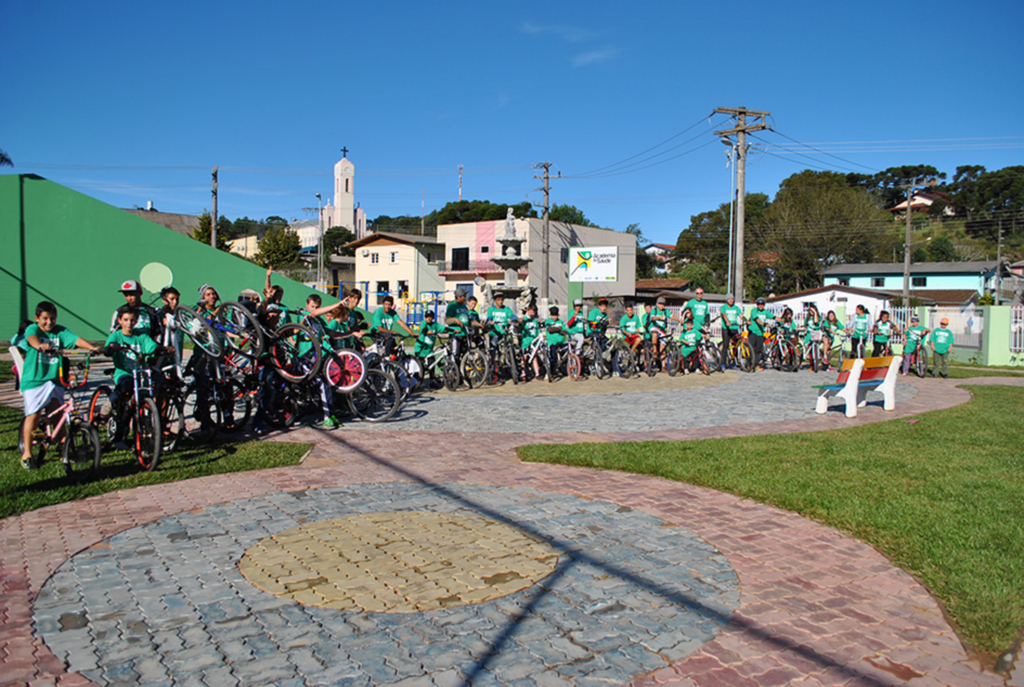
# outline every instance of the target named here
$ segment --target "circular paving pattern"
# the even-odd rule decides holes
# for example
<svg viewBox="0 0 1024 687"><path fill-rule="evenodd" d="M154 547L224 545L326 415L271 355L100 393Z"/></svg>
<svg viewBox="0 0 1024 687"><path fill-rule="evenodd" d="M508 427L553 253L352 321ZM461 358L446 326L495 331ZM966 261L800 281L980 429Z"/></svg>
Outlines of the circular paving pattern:
<svg viewBox="0 0 1024 687"><path fill-rule="evenodd" d="M36 632L60 660L99 684L191 684L388 685L408 680L424 684L558 684L558 679L579 684L620 683L678 661L714 637L738 605L739 585L731 565L716 549L687 529L614 503L534 490L458 484L383 483L315 489L239 500L171 516L121 533L68 559L42 588L32 609ZM310 593L323 600L326 587L346 590L336 598L367 603L359 610L308 604ZM358 558L346 572L363 583L344 587L330 577ZM407 612L370 612L371 597L384 610ZM466 606L446 607L443 599L453 597Z"/></svg>
<svg viewBox="0 0 1024 687"><path fill-rule="evenodd" d="M551 545L507 524L468 514L395 511L349 516L302 525L264 539L248 549L238 566L242 574L256 586L268 592L307 605L344 610L379 612L407 612L430 611L488 601L526 589L554 571L560 553Z"/></svg>

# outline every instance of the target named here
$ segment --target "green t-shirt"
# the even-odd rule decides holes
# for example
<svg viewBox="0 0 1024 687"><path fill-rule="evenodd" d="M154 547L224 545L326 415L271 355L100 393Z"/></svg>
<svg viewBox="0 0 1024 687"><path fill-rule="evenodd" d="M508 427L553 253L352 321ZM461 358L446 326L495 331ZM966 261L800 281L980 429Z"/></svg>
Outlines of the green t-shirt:
<svg viewBox="0 0 1024 687"><path fill-rule="evenodd" d="M586 320L581 311L578 315L574 312L569 317L566 323L567 331L570 335L577 334L585 334L586 330Z"/></svg>
<svg viewBox="0 0 1024 687"><path fill-rule="evenodd" d="M327 331L339 334L346 334L350 333L348 321L343 321L339 319L332 319L326 323L325 328ZM335 339L328 337L332 348L336 350L352 348L354 346L353 337L342 339Z"/></svg>
<svg viewBox="0 0 1024 687"><path fill-rule="evenodd" d="M640 334L643 328L640 316L634 314L633 316L623 315L620 319L619 328L623 333L630 334Z"/></svg>
<svg viewBox="0 0 1024 687"><path fill-rule="evenodd" d="M752 335L763 335L766 328L769 322L776 319L772 312L766 309L756 308L751 312L749 330Z"/></svg>
<svg viewBox="0 0 1024 687"><path fill-rule="evenodd" d="M852 337L861 339L867 337L869 330L871 329L869 316L866 314L856 314L851 325L852 333Z"/></svg>
<svg viewBox="0 0 1024 687"><path fill-rule="evenodd" d="M910 353L916 350L925 336L927 329L920 325L908 327L905 331L905 338L904 353Z"/></svg>
<svg viewBox="0 0 1024 687"><path fill-rule="evenodd" d="M381 307L373 312L372 331L377 331L384 330L398 332L398 328L395 323L400 319L397 311L393 310L389 312L385 312L384 308Z"/></svg>
<svg viewBox="0 0 1024 687"><path fill-rule="evenodd" d="M467 329L470 319L468 307L464 303L460 303L453 301L447 305L445 319L453 318L458 319L461 324L459 326L447 325L449 330L454 336L463 337L467 335Z"/></svg>
<svg viewBox="0 0 1024 687"><path fill-rule="evenodd" d="M720 312L724 325L727 329L734 330L739 328L740 324L740 319L743 313L742 307L735 305L725 305L721 307Z"/></svg>
<svg viewBox="0 0 1024 687"><path fill-rule="evenodd" d="M651 313L645 312L640 315L640 319L641 327L644 339L650 340L651 336L650 332L651 330Z"/></svg>
<svg viewBox="0 0 1024 687"><path fill-rule="evenodd" d="M701 341L702 337L700 330L695 328L680 333L681 353L684 357L692 354L696 350L697 344Z"/></svg>
<svg viewBox="0 0 1024 687"><path fill-rule="evenodd" d="M832 322L826 319L821 319L821 328L823 333L830 336L836 332L843 329L841 325L838 321Z"/></svg>
<svg viewBox="0 0 1024 687"><path fill-rule="evenodd" d="M480 322L480 316L476 309L470 309L467 307L469 322L471 323L476 322Z"/></svg>
<svg viewBox="0 0 1024 687"><path fill-rule="evenodd" d="M523 350L527 349L540 334L540 324L537 318L525 317L522 323L522 333L521 346Z"/></svg>
<svg viewBox="0 0 1024 687"><path fill-rule="evenodd" d="M428 355L433 351L436 345L438 335L444 331L444 327L438 323L429 324L424 321L420 328L420 333L415 343L414 350L415 355L421 357Z"/></svg>
<svg viewBox="0 0 1024 687"><path fill-rule="evenodd" d="M877 332L874 337L874 341L880 343L888 343L893 333L893 323L890 321L883 321L879 320L875 325Z"/></svg>
<svg viewBox="0 0 1024 687"><path fill-rule="evenodd" d="M499 308L495 306L491 306L488 310L487 315L487 321L493 324L496 331L501 334L506 334L509 324L515 321L516 318L513 310L507 306Z"/></svg>
<svg viewBox="0 0 1024 687"><path fill-rule="evenodd" d="M943 354L948 353L954 342L954 336L951 330L939 327L931 332L930 339L936 353Z"/></svg>
<svg viewBox="0 0 1024 687"><path fill-rule="evenodd" d="M104 345L115 344L121 345L121 350L115 353L112 358L115 370L113 379L116 384L126 377L130 377L133 371L139 368L138 358L140 354L147 355L154 353L158 350L157 344L147 335L134 334L126 337L120 330L109 335Z"/></svg>
<svg viewBox="0 0 1024 687"><path fill-rule="evenodd" d="M558 345L566 342L566 333L565 322L555 318L549 317L543 324L548 345ZM557 332L548 331L549 328L557 328Z"/></svg>
<svg viewBox="0 0 1024 687"><path fill-rule="evenodd" d="M682 312L689 309L693 312L695 329L701 329L709 313L709 309L710 305L707 301L694 298L689 300L684 306Z"/></svg>
<svg viewBox="0 0 1024 687"><path fill-rule="evenodd" d="M668 309L655 307L651 312L647 324L648 328L657 330L660 336L666 335L668 331L670 315Z"/></svg>
<svg viewBox="0 0 1024 687"><path fill-rule="evenodd" d="M600 309L592 309L588 314L588 333L592 333L602 331L607 328L609 321L609 315L600 311Z"/></svg>
<svg viewBox="0 0 1024 687"><path fill-rule="evenodd" d="M41 352L25 343L26 353L21 378L19 383L22 390L27 390L39 387L49 381L56 381L59 375L60 361L63 349L73 349L79 337L60 325L54 325L50 333L46 333L37 324L32 324L23 332L26 340L33 335L37 336L40 344L50 344L55 350L48 352Z"/></svg>

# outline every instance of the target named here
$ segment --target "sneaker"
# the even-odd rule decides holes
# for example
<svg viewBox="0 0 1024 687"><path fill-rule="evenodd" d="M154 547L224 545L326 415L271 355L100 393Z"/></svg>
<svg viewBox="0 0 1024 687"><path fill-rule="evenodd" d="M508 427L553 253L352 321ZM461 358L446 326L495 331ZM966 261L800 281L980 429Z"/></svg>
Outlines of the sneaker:
<svg viewBox="0 0 1024 687"><path fill-rule="evenodd" d="M39 467L34 458L29 458L27 459L23 457L21 460L21 464L24 469L31 471L35 470Z"/></svg>
<svg viewBox="0 0 1024 687"><path fill-rule="evenodd" d="M342 423L337 420L334 416L330 416L323 420L322 427L324 429L331 430L336 429L342 427Z"/></svg>
<svg viewBox="0 0 1024 687"><path fill-rule="evenodd" d="M269 433L269 431L263 424L259 423L254 425L252 429L253 433L259 436L265 435Z"/></svg>

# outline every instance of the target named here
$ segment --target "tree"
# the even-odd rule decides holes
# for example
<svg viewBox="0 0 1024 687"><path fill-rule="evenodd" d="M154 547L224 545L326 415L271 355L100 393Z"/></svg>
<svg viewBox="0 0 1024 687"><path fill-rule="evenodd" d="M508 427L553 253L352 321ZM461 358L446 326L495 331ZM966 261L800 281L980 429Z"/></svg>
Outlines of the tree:
<svg viewBox="0 0 1024 687"><path fill-rule="evenodd" d="M690 225L679 234L676 246L676 255L688 261L708 266L720 282L727 282L729 256L730 203L723 203L717 209L704 212L691 217ZM768 195L759 193L748 193L745 199L746 210L745 215L747 225L757 225L770 203Z"/></svg>
<svg viewBox="0 0 1024 687"><path fill-rule="evenodd" d="M525 201L514 205L508 204L497 204L486 201L473 200L475 201L457 201L448 203L437 213L435 226L439 224L462 223L505 219L508 207L512 207L515 217L537 217L536 211L529 202Z"/></svg>
<svg viewBox="0 0 1024 687"><path fill-rule="evenodd" d="M263 267L285 267L299 263L301 244L297 234L278 224L273 224L267 231L264 237L259 244L259 250L255 257L255 261Z"/></svg>
<svg viewBox="0 0 1024 687"><path fill-rule="evenodd" d="M673 278L690 279L689 289L692 290L698 287L702 288L708 292L715 292L719 287L719 283L710 267L702 264L694 263L685 266L680 270L672 274Z"/></svg>
<svg viewBox="0 0 1024 687"><path fill-rule="evenodd" d="M209 212L204 212L199 218L199 226L192 231L191 237L198 241L207 245L211 244L211 216ZM227 221L223 216L218 223L217 249L225 251L229 251L228 240L228 236L221 231L222 221ZM230 226L230 221L227 225Z"/></svg>
<svg viewBox="0 0 1024 687"><path fill-rule="evenodd" d="M928 260L935 262L949 262L957 260L957 256L956 249L949 237L945 235L941 235L932 239L927 248Z"/></svg>
<svg viewBox="0 0 1024 687"><path fill-rule="evenodd" d="M596 226L589 220L585 216L582 210L572 205L565 205L553 204L550 209L549 214L550 221L562 222L584 226Z"/></svg>
<svg viewBox="0 0 1024 687"><path fill-rule="evenodd" d="M757 221L751 223L746 254L748 260L761 262L747 266L759 273L767 289L778 294L820 286L820 270L835 264L879 261L885 258L899 242L896 229L888 213L879 209L874 198L864 189L850 187L846 176L838 173L806 170L784 179L774 200Z"/></svg>
<svg viewBox="0 0 1024 687"><path fill-rule="evenodd" d="M897 167L891 167L873 175L861 174L849 174L845 177L848 185L868 191L878 202L883 209L889 209L906 200L906 185L911 183L937 185L946 179L946 174L938 171L935 167L928 165L906 165Z"/></svg>
<svg viewBox="0 0 1024 687"><path fill-rule="evenodd" d="M327 255L355 256L354 249L345 245L355 240L355 235L345 227L335 226L326 231L323 238L324 250Z"/></svg>
<svg viewBox="0 0 1024 687"><path fill-rule="evenodd" d="M644 241L641 229L639 223L630 223L623 232L634 236L636 241L635 264L635 279L649 279L658 277L656 269L658 265L656 258L640 248Z"/></svg>
<svg viewBox="0 0 1024 687"><path fill-rule="evenodd" d="M4 151L0 149L0 167L7 166L13 167L13 162L8 154Z"/></svg>

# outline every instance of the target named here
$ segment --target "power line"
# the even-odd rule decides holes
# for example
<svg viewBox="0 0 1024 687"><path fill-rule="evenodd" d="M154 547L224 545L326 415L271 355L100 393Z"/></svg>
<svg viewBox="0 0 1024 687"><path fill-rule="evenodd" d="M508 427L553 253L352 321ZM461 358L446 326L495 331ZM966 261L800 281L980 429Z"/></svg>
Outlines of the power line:
<svg viewBox="0 0 1024 687"><path fill-rule="evenodd" d="M803 143L789 136L774 129L771 129L772 132L802 146L819 153L841 161L847 164L856 166L873 172L877 172L881 170L856 163L820 150L808 144Z"/></svg>
<svg viewBox="0 0 1024 687"><path fill-rule="evenodd" d="M644 166L631 169L626 169L618 171L613 171L588 177L572 176L564 176L565 179L584 179L586 180L607 178L644 170L666 163L697 151L715 142L715 138L701 145L668 158ZM684 145L700 137L705 135L705 132L679 145ZM658 156L653 156L647 160Z"/></svg>

